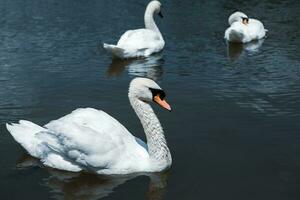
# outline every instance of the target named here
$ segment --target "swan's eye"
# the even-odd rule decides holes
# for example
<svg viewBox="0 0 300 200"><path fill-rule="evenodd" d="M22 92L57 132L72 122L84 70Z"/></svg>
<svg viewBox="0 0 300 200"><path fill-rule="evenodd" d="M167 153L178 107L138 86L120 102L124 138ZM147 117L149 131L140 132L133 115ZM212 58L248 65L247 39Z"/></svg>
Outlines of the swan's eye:
<svg viewBox="0 0 300 200"><path fill-rule="evenodd" d="M246 25L249 23L249 18L245 17L242 17L242 23Z"/></svg>
<svg viewBox="0 0 300 200"><path fill-rule="evenodd" d="M149 88L152 93L152 97L154 98L155 96L159 96L162 101L164 99L166 95L164 91L160 89Z"/></svg>

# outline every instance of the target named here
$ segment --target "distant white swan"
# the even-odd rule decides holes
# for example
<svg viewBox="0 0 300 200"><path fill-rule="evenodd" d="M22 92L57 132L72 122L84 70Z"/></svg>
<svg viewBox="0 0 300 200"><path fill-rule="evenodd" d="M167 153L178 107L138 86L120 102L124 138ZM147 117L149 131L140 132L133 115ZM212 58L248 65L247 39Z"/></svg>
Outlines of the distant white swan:
<svg viewBox="0 0 300 200"><path fill-rule="evenodd" d="M266 33L266 31L262 23L258 20L250 18L249 20L248 16L241 12L235 12L229 17L228 22L230 26L225 32L225 39L230 42L246 43L254 40L258 40L264 38Z"/></svg>
<svg viewBox="0 0 300 200"><path fill-rule="evenodd" d="M137 172L155 172L162 171L170 167L172 162L171 155L165 139L164 133L160 123L149 103L154 102L166 109L172 110L165 100L165 92L152 80L145 78L136 78L131 81L128 94L131 105L135 111L141 122L145 132L147 140L147 144L135 137L121 124L114 118L102 111L91 108L84 108L77 109L71 113L57 120L52 121L43 127L28 121L22 120L17 124L6 124L7 128L16 141L22 145L28 152L32 156L41 160L44 165L57 169L77 172L82 170L94 172L100 174L125 174Z"/></svg>
<svg viewBox="0 0 300 200"><path fill-rule="evenodd" d="M161 3L156 0L152 0L148 5L146 9L144 17L145 27L144 29L129 30L124 33L118 41L117 45L113 45L104 43L103 47L115 57L123 59L126 58L142 57L146 57L154 53L159 52L164 48L165 42L160 31L159 30L153 18L153 14L157 14L161 17L163 17L161 10Z"/></svg>

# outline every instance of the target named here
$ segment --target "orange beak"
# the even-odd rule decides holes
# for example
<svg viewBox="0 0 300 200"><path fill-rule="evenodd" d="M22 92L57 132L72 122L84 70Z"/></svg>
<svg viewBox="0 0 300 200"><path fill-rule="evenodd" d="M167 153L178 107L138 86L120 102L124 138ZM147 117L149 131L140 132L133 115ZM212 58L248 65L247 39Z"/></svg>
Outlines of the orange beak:
<svg viewBox="0 0 300 200"><path fill-rule="evenodd" d="M170 111L171 111L171 107L170 106L165 100L161 100L159 95L157 95L154 97L154 101L162 107Z"/></svg>

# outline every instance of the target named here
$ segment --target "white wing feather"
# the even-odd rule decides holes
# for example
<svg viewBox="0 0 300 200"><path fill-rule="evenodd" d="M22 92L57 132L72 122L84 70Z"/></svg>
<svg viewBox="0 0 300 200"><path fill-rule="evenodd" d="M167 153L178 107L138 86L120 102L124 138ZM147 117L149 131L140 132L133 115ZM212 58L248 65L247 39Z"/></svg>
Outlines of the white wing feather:
<svg viewBox="0 0 300 200"><path fill-rule="evenodd" d="M121 58L142 57L146 57L152 54L153 53L160 52L163 48L165 44L165 43L161 36L157 33L151 30L147 29L139 29L135 30L130 30L125 32L120 38L117 44L118 45L112 45L106 44L104 43L103 47L108 51L112 53L115 56Z"/></svg>
<svg viewBox="0 0 300 200"><path fill-rule="evenodd" d="M151 30L147 29L138 29L136 30L130 30L125 32L121 37L117 44L117 46L118 46L124 49L138 49L157 48L162 48L161 45L163 45L160 37L157 33Z"/></svg>
<svg viewBox="0 0 300 200"><path fill-rule="evenodd" d="M239 42L246 43L254 40L258 40L263 38L264 36L265 38L266 31L264 28L263 24L258 20L254 19L249 19L249 23L246 25L241 22L234 22L225 32L224 38L229 41L232 42Z"/></svg>
<svg viewBox="0 0 300 200"><path fill-rule="evenodd" d="M8 129L17 141L33 156L40 158L45 165L60 169L72 171L79 171L83 169L88 170L95 171L99 173L122 173L121 168L125 174L129 172L125 170L138 170L138 168L146 168L149 156L144 144L128 132L127 129L116 120L104 112L90 108L78 109L67 115L57 120L52 121L43 128L30 122L30 125L23 135L18 133L25 130L22 120L20 124L8 125Z"/></svg>

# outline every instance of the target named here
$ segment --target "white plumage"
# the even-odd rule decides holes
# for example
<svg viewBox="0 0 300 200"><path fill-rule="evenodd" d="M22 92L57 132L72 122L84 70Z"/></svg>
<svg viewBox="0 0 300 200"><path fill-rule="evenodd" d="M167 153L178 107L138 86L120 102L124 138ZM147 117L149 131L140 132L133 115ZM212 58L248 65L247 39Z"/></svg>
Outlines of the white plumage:
<svg viewBox="0 0 300 200"><path fill-rule="evenodd" d="M240 12L235 12L230 16L228 21L230 26L225 32L224 38L228 41L231 42L245 43L250 42L254 40L258 40L264 38L266 34L266 31L263 25L259 20L248 18L244 13Z"/></svg>
<svg viewBox="0 0 300 200"><path fill-rule="evenodd" d="M142 78L136 78L131 83L129 95L130 101L132 105L139 117L144 127L147 138L148 145L128 132L128 130L114 118L102 111L91 108L80 108L61 118L50 122L43 127L37 125L28 121L22 120L17 124L7 124L7 128L16 141L22 145L27 150L29 154L39 159L47 166L58 169L76 172L83 170L95 172L101 174L123 174L146 171L146 172L159 171L166 169L171 165L171 159L169 151L167 147L162 129L159 122L149 104L144 101L152 101L153 97L149 88L161 89L153 80ZM147 148L152 148L156 155L151 154ZM166 159L164 153L166 153L168 158ZM167 150L167 152L162 152L162 150Z"/></svg>
<svg viewBox="0 0 300 200"><path fill-rule="evenodd" d="M155 23L153 17L154 14L160 14L162 17L160 9L161 5L159 1L155 0L149 3L146 9L144 18L145 24L145 28L143 29L129 30L124 33L118 41L117 45L108 44L104 43L103 47L115 57L123 59L126 58L142 57L146 57L154 53L159 52L163 49L165 43L161 33Z"/></svg>

